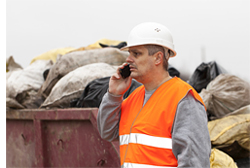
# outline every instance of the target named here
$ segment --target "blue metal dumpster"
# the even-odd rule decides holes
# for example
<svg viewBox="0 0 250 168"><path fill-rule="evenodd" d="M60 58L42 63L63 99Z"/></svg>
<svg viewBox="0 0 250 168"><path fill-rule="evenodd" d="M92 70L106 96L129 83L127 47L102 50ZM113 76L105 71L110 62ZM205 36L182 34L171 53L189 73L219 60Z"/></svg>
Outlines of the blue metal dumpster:
<svg viewBox="0 0 250 168"><path fill-rule="evenodd" d="M119 150L119 142L113 142L111 143L102 139L101 138L97 130L96 120L98 109L96 108L74 108L72 109L53 109L49 110L43 109L8 110L6 113L6 166L9 167L120 167Z"/></svg>

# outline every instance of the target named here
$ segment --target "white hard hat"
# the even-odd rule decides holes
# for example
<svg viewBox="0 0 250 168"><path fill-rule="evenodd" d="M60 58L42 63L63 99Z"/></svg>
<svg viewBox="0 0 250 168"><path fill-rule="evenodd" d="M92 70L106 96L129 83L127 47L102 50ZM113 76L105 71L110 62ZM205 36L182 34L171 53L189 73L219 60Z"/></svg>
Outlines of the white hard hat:
<svg viewBox="0 0 250 168"><path fill-rule="evenodd" d="M147 23L142 23L133 28L130 33L127 41L128 45L120 49L123 50L128 50L129 46L130 47L141 45L151 44L155 45L159 45L165 48L170 49L170 57L172 57L176 56L176 52L174 49L173 40L172 35L168 28L161 24L153 22L145 22Z"/></svg>

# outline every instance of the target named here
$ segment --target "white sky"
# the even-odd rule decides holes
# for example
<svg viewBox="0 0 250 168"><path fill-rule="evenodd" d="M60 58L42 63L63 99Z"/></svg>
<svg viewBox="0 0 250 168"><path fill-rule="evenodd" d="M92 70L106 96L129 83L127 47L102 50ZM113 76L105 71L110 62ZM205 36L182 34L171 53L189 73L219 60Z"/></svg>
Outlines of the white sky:
<svg viewBox="0 0 250 168"><path fill-rule="evenodd" d="M250 11L249 0L161 0L57 0L6 0L6 57L13 56L16 62L23 67L27 67L33 58L52 49L68 47L73 47L77 48L86 46L95 42L103 38L126 41L130 30L136 25L142 22L149 21L158 22L167 26L172 31L177 57L170 59L170 64L179 70L182 74L191 75L197 66L204 62L215 61L230 73L238 76L250 82Z"/></svg>

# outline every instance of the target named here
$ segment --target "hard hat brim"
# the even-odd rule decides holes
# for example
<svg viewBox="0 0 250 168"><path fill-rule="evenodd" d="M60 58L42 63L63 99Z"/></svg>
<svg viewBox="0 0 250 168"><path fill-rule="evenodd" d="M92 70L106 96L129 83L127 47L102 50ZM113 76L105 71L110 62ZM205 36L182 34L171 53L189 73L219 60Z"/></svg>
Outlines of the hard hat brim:
<svg viewBox="0 0 250 168"><path fill-rule="evenodd" d="M129 45L125 46L120 49L122 51L128 51L129 49L129 48L137 46L150 45L158 45L168 49L171 51L170 57L175 57L177 54L175 50L171 49L168 47L162 45L151 43L147 43L143 44L137 44Z"/></svg>

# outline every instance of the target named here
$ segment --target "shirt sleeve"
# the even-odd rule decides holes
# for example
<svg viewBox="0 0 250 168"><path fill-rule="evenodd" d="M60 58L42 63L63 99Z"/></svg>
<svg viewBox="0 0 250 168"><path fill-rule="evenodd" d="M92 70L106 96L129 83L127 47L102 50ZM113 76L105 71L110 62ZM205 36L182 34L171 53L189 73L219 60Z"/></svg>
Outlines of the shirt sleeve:
<svg viewBox="0 0 250 168"><path fill-rule="evenodd" d="M209 159L211 151L211 143L208 129L207 124L207 117L206 112L204 106L193 97L191 93L188 93L181 101L178 105L174 122L172 130L172 150L175 156L178 161L178 168L184 167L201 168L210 168L210 161Z"/></svg>
<svg viewBox="0 0 250 168"><path fill-rule="evenodd" d="M110 142L115 140L119 140L119 125L121 109L121 104L123 100L123 99L122 95L118 96L113 95L108 92L103 96L103 99L99 107L97 118L97 126L99 133L101 137L102 138Z"/></svg>

